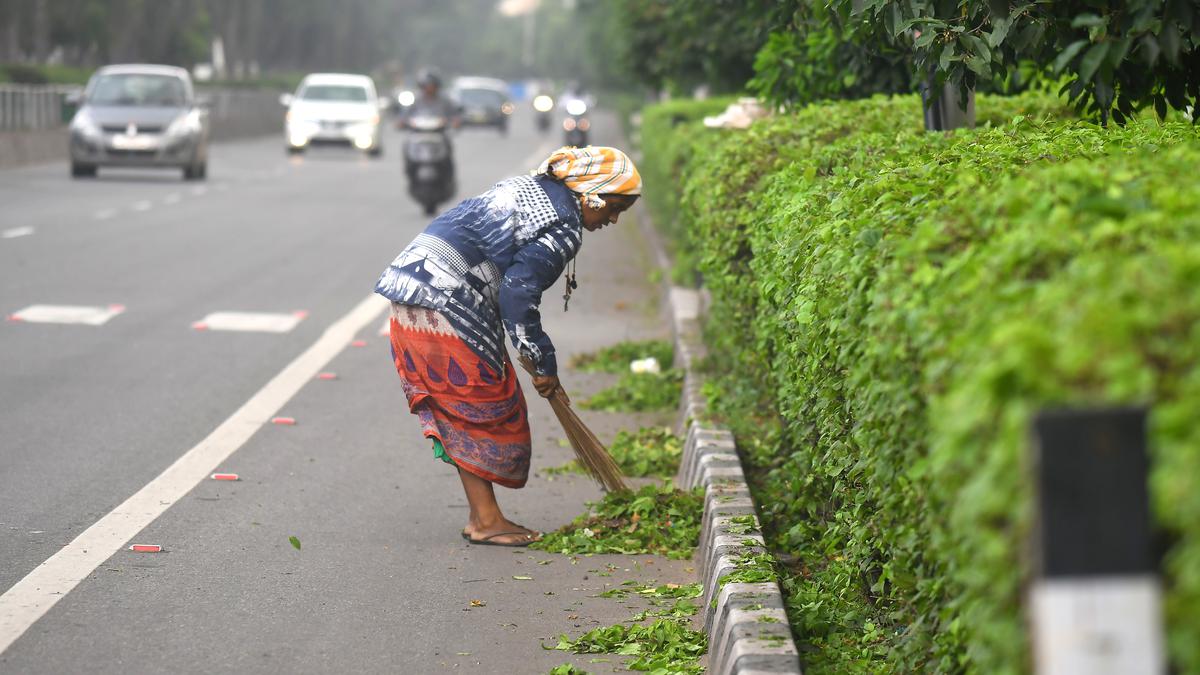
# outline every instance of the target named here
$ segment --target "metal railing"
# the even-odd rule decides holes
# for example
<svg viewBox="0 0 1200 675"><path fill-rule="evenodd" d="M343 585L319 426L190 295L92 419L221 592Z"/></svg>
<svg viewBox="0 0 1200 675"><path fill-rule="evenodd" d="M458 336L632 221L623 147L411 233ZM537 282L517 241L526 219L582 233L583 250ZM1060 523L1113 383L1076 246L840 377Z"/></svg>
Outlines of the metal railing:
<svg viewBox="0 0 1200 675"><path fill-rule="evenodd" d="M0 84L0 131L23 131L53 129L61 127L69 121L69 112L66 105L66 99L69 93L80 91L82 87L71 85L18 85Z"/></svg>
<svg viewBox="0 0 1200 675"><path fill-rule="evenodd" d="M207 101L214 138L228 138L282 131L283 110L278 101L278 92L261 89L210 89L197 86L197 96ZM61 128L68 123L75 111L75 106L67 101L69 94L82 92L82 87L75 85L18 85L0 84L0 132L52 130Z"/></svg>

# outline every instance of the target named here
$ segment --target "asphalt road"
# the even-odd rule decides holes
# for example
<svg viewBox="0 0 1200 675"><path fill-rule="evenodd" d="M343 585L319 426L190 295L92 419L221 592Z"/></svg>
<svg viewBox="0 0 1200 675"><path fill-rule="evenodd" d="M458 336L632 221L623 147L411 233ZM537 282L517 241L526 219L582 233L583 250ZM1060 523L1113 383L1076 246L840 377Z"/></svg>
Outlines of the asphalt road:
<svg viewBox="0 0 1200 675"><path fill-rule="evenodd" d="M6 321L0 324L0 594L6 592L192 449L370 294L377 274L428 221L405 193L397 136L391 136L382 160L333 149L286 158L280 136L213 145L207 183L182 183L176 172L102 170L98 180L71 181L65 163L0 172L0 312L8 315L33 305L123 306L123 311L99 326ZM465 520L465 501L453 472L431 459L392 370L380 314L357 333L366 346L338 348L324 369L338 379L307 381L279 413L296 419L296 426L263 425L219 468L241 474L240 483L201 481L132 540L164 545L166 553L113 553L0 655L0 672L425 672L461 668L482 672L542 672L567 657L540 649L539 640L627 618L629 611L593 594L627 578L692 581L686 563L616 557L580 559L464 544L457 534ZM579 262L580 288L567 315L548 302L547 326L564 355L627 338L664 334L646 277L650 256L630 223L586 238ZM532 120L519 113L507 137L490 130L465 130L456 141L461 197L478 193L500 178L528 170L561 139L534 133ZM585 480L567 477L552 482L535 477L527 489L500 495L515 519L533 527L554 528L599 494ZM308 313L289 333L227 332L192 328L205 315L224 311ZM562 463L569 456L547 405L531 400L536 469ZM602 437L647 419L591 416ZM567 388L582 393L603 385L603 378L566 374ZM595 127L595 143L617 142L615 124L602 116ZM288 545L289 535L302 540L302 551Z"/></svg>

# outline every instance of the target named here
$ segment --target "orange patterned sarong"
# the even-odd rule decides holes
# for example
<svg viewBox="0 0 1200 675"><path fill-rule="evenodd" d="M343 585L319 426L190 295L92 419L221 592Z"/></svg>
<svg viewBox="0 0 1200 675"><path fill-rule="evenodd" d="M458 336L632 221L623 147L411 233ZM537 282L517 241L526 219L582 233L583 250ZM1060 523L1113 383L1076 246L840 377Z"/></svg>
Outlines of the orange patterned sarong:
<svg viewBox="0 0 1200 675"><path fill-rule="evenodd" d="M438 439L457 466L487 480L510 488L520 488L526 483L530 464L531 442L526 403L511 362L505 357L505 372L501 378L458 336L448 321L435 311L426 308L393 303L390 327L392 353L396 368L402 380L410 411L420 419L425 437Z"/></svg>

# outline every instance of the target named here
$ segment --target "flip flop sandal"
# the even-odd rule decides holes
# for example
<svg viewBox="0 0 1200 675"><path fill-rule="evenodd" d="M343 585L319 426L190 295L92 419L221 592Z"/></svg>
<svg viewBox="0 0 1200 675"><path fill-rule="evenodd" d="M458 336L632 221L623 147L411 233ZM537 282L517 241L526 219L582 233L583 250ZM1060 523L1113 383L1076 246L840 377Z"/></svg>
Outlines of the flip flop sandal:
<svg viewBox="0 0 1200 675"><path fill-rule="evenodd" d="M496 533L480 539L468 538L468 543L479 545L486 545L508 547L525 547L537 540L531 536L526 532L514 531L512 532L504 532ZM510 542L501 542L491 541L493 538L508 535L518 535L521 534L526 535L526 541Z"/></svg>
<svg viewBox="0 0 1200 675"><path fill-rule="evenodd" d="M470 536L466 530L460 532L463 539L467 541L471 541ZM542 533L529 529L522 525L513 523L517 526L529 532L534 533L541 535Z"/></svg>

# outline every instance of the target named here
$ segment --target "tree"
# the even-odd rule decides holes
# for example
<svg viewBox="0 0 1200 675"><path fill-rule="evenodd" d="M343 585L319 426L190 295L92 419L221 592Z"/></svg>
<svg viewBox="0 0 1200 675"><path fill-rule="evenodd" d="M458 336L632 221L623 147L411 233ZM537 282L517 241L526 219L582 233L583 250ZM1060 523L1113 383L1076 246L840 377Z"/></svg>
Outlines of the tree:
<svg viewBox="0 0 1200 675"><path fill-rule="evenodd" d="M950 81L963 96L980 82L1004 80L1023 60L1031 62L1045 75L1064 78L1063 90L1080 111L1095 115L1105 124L1110 117L1121 124L1137 110L1151 104L1161 117L1171 108L1184 109L1200 100L1200 9L1193 0L1088 0L1013 2L1006 0L828 0L828 5L846 25L848 38L881 52L886 49L911 50L914 75L933 77L939 85Z"/></svg>

